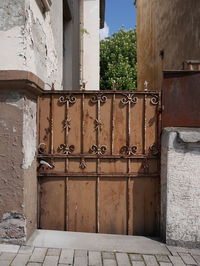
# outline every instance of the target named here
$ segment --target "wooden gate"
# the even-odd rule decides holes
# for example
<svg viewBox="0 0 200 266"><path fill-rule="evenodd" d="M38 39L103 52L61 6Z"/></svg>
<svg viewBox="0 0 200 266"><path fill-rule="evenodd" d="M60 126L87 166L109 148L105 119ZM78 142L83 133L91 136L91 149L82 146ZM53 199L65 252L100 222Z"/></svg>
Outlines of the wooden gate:
<svg viewBox="0 0 200 266"><path fill-rule="evenodd" d="M159 133L159 114L160 96L158 92L136 91L119 92L104 91L100 92L90 91L85 92L79 91L52 91L43 94L39 100L39 138L38 157L40 164L38 168L39 190L39 227L45 229L122 234L139 235L157 235L159 231L160 184L158 139ZM45 165L46 161L50 165Z"/></svg>

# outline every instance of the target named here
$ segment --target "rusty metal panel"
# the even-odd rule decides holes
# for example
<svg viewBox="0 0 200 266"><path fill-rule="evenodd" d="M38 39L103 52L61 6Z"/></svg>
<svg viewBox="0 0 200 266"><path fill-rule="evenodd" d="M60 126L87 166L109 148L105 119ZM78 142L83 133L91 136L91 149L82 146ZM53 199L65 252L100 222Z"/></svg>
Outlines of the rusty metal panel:
<svg viewBox="0 0 200 266"><path fill-rule="evenodd" d="M41 184L40 209L40 227L47 229L55 228L61 230L105 233L154 235L158 230L158 223L154 214L159 215L159 202L158 197L154 198L159 185L159 155L158 151L159 145L159 123L160 93L155 91L136 91L132 92L106 91L101 92L91 91L51 91L43 94L40 99L39 114L39 135L38 160L46 161L52 168L42 165L38 166L38 176ZM60 205L57 209L52 198L59 193ZM145 204L145 209L140 213L138 212ZM146 224L139 229L141 221ZM51 212L51 206L57 210ZM134 181L138 184L136 190ZM149 222L145 221L148 216ZM139 194L143 195L141 200ZM45 194L41 195L43 190ZM59 228L59 219L61 219ZM53 212L57 218L54 217Z"/></svg>
<svg viewBox="0 0 200 266"><path fill-rule="evenodd" d="M170 72L164 72L164 79L162 91L162 128L167 127L200 127L200 110L199 106L200 98L200 71L172 71Z"/></svg>

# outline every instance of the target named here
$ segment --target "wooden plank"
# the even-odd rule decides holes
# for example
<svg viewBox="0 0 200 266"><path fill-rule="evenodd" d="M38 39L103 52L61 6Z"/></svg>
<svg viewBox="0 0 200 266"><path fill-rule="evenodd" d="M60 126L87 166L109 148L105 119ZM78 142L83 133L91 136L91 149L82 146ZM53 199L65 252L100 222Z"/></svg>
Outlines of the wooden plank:
<svg viewBox="0 0 200 266"><path fill-rule="evenodd" d="M39 107L39 114L40 118L39 123L39 143L37 144L41 144L41 143L45 144L46 148L45 152L48 153L50 153L50 125L49 121L50 117L50 96L45 96L47 97L41 97L39 101L40 106ZM43 148L43 145L40 147Z"/></svg>
<svg viewBox="0 0 200 266"><path fill-rule="evenodd" d="M91 103L91 101L92 95L90 96L86 96L84 100L84 127L83 150L86 154L90 152L90 147L91 149L92 145L96 145L97 141L96 139L95 122L97 115L96 111L97 109L97 104L95 104Z"/></svg>
<svg viewBox="0 0 200 266"><path fill-rule="evenodd" d="M120 234L127 234L127 180L119 178L114 179L104 178L100 178L99 191L99 233Z"/></svg>
<svg viewBox="0 0 200 266"><path fill-rule="evenodd" d="M144 108L143 97L142 95L140 96L135 96L139 99L138 100L136 104L131 104L130 113L130 133L131 131L130 138L130 146L137 146L137 153L142 154L143 150L143 122Z"/></svg>
<svg viewBox="0 0 200 266"><path fill-rule="evenodd" d="M96 160L94 159L85 159L81 158L83 159L69 159L69 172L80 173L92 173L96 172ZM81 168L84 167L86 168Z"/></svg>
<svg viewBox="0 0 200 266"><path fill-rule="evenodd" d="M64 230L65 226L65 219L64 215L65 211L65 179L63 178L44 178L40 179L40 228L42 229L53 230Z"/></svg>
<svg viewBox="0 0 200 266"><path fill-rule="evenodd" d="M54 99L54 125L53 129L54 133L54 137L53 141L54 145L54 153L61 154L63 153L57 148L62 144L65 144L64 123L66 116L66 105L64 104L60 104L59 102L59 98L56 94L56 97Z"/></svg>
<svg viewBox="0 0 200 266"><path fill-rule="evenodd" d="M111 154L111 119L111 114L112 104L111 106L112 100L109 94L107 97L106 103L101 104L100 109L100 117L102 125L100 127L100 138L99 142L100 146L104 145L107 147L106 154Z"/></svg>
<svg viewBox="0 0 200 266"><path fill-rule="evenodd" d="M115 155L120 153L121 146L122 147L127 145L127 106L124 106L121 102L123 95L116 95L115 104L115 117L114 132L113 150Z"/></svg>
<svg viewBox="0 0 200 266"><path fill-rule="evenodd" d="M101 173L126 173L127 169L127 160L125 159L120 159L116 160L110 159L102 159L101 162Z"/></svg>
<svg viewBox="0 0 200 266"><path fill-rule="evenodd" d="M68 195L67 199L68 217L68 231L87 232L96 232L96 178L84 178L84 180L81 178L70 179L69 177L68 184Z"/></svg>
<svg viewBox="0 0 200 266"><path fill-rule="evenodd" d="M69 106L69 110L68 115L70 120L69 123L70 123L69 136L68 141L69 139L69 145L74 145L75 147L73 154L80 154L81 152L81 100L80 95L77 95L76 98L76 103L74 104L70 104Z"/></svg>
<svg viewBox="0 0 200 266"><path fill-rule="evenodd" d="M132 179L133 185L133 234L136 235L142 235L155 236L158 230L157 224L158 208L158 204L159 204L158 200L159 182L159 178L154 178L144 177L142 178L134 178Z"/></svg>

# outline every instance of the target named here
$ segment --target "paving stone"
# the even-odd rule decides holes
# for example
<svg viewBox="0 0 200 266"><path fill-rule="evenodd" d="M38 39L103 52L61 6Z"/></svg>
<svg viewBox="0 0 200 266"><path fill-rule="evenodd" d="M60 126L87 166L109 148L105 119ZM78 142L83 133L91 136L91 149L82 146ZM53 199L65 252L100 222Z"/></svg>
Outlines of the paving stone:
<svg viewBox="0 0 200 266"><path fill-rule="evenodd" d="M102 261L101 254L100 252L90 251L89 252L89 266L102 266Z"/></svg>
<svg viewBox="0 0 200 266"><path fill-rule="evenodd" d="M142 255L138 254L129 254L131 260L136 261L143 261Z"/></svg>
<svg viewBox="0 0 200 266"><path fill-rule="evenodd" d="M4 252L3 252L0 257L0 261L7 261L5 260L10 261L11 261L15 258L17 254L16 253Z"/></svg>
<svg viewBox="0 0 200 266"><path fill-rule="evenodd" d="M145 266L145 263L142 261L132 261L132 266Z"/></svg>
<svg viewBox="0 0 200 266"><path fill-rule="evenodd" d="M200 265L200 256L196 255L192 255L196 262Z"/></svg>
<svg viewBox="0 0 200 266"><path fill-rule="evenodd" d="M26 265L28 266L42 266L42 264L41 263L37 263L31 262Z"/></svg>
<svg viewBox="0 0 200 266"><path fill-rule="evenodd" d="M11 264L11 266L25 266L27 263L30 257L30 254L17 254L17 255L14 259Z"/></svg>
<svg viewBox="0 0 200 266"><path fill-rule="evenodd" d="M159 266L158 262L157 261L155 256L151 255L143 255L144 260L147 266Z"/></svg>
<svg viewBox="0 0 200 266"><path fill-rule="evenodd" d="M11 261L5 260L1 260L0 263L1 266L10 266Z"/></svg>
<svg viewBox="0 0 200 266"><path fill-rule="evenodd" d="M158 263L161 265L159 266L173 266L172 263L162 262Z"/></svg>
<svg viewBox="0 0 200 266"><path fill-rule="evenodd" d="M131 264L127 253L116 253L116 258L118 265L119 266L131 266Z"/></svg>
<svg viewBox="0 0 200 266"><path fill-rule="evenodd" d="M87 251L83 250L75 250L74 259L74 266L86 266L88 265L87 260Z"/></svg>
<svg viewBox="0 0 200 266"><path fill-rule="evenodd" d="M115 256L114 253L110 252L102 252L103 259L111 259L115 260Z"/></svg>
<svg viewBox="0 0 200 266"><path fill-rule="evenodd" d="M68 249L62 249L59 262L60 264L64 264L71 265L73 264L74 250Z"/></svg>
<svg viewBox="0 0 200 266"><path fill-rule="evenodd" d="M57 266L59 258L59 256L46 256L44 261L43 266Z"/></svg>
<svg viewBox="0 0 200 266"><path fill-rule="evenodd" d="M45 256L47 252L47 248L35 248L31 257L30 258L30 262L37 262L42 263L44 260Z"/></svg>
<svg viewBox="0 0 200 266"><path fill-rule="evenodd" d="M197 265L196 261L194 260L192 256L188 253L179 253L180 256L185 264L188 264Z"/></svg>
<svg viewBox="0 0 200 266"><path fill-rule="evenodd" d="M182 247L170 246L166 246L172 255L174 256L178 255L178 252L187 253L189 252L188 249Z"/></svg>
<svg viewBox="0 0 200 266"><path fill-rule="evenodd" d="M189 252L190 253L193 255L197 255L200 256L200 249L190 249Z"/></svg>
<svg viewBox="0 0 200 266"><path fill-rule="evenodd" d="M0 244L0 252L6 252L17 253L19 250L20 246L16 245L10 245L4 244Z"/></svg>
<svg viewBox="0 0 200 266"><path fill-rule="evenodd" d="M32 254L34 249L34 247L28 246L21 246L18 253L23 254Z"/></svg>
<svg viewBox="0 0 200 266"><path fill-rule="evenodd" d="M170 261L167 255L156 255L156 258L158 262L170 262Z"/></svg>
<svg viewBox="0 0 200 266"><path fill-rule="evenodd" d="M47 256L60 256L61 250L62 249L50 248L47 250Z"/></svg>
<svg viewBox="0 0 200 266"><path fill-rule="evenodd" d="M174 266L185 266L184 262L182 261L181 257L177 256L169 256L169 257L171 261Z"/></svg>
<svg viewBox="0 0 200 266"><path fill-rule="evenodd" d="M112 259L104 259L103 261L103 265L106 266L117 266L116 260Z"/></svg>

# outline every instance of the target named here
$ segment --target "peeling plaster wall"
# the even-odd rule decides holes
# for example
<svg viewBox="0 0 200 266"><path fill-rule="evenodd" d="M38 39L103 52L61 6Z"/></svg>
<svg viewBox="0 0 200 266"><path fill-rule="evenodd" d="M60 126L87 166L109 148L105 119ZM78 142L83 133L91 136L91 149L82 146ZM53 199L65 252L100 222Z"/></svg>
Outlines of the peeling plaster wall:
<svg viewBox="0 0 200 266"><path fill-rule="evenodd" d="M54 1L50 12L43 13L39 4L40 0L2 0L0 3L0 15L1 19L0 24L1 50L0 48L0 70L26 70L32 72L40 77L44 81L50 85L55 81L55 88L62 89L63 72L62 59L63 55L62 54L63 38L62 29L63 18L62 13L62 0L58 0ZM45 88L49 89L48 84Z"/></svg>
<svg viewBox="0 0 200 266"><path fill-rule="evenodd" d="M0 93L0 173L0 241L16 243L23 243L36 227L37 219L37 187L36 164L36 100L27 98L23 93L19 93L12 90L1 90Z"/></svg>

